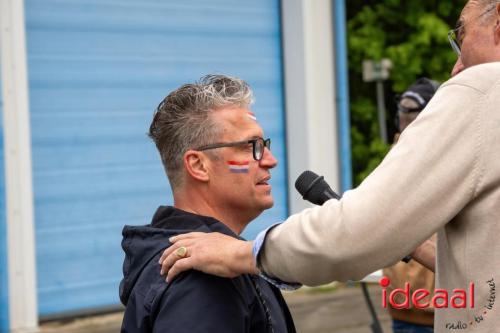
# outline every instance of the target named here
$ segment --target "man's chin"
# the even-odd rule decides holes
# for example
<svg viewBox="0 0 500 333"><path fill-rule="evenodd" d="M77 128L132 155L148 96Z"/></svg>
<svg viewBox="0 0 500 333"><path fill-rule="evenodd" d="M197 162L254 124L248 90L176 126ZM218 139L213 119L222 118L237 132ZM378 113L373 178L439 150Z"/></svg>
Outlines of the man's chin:
<svg viewBox="0 0 500 333"><path fill-rule="evenodd" d="M263 209L266 210L272 208L274 205L274 201L271 197L270 199L263 202Z"/></svg>

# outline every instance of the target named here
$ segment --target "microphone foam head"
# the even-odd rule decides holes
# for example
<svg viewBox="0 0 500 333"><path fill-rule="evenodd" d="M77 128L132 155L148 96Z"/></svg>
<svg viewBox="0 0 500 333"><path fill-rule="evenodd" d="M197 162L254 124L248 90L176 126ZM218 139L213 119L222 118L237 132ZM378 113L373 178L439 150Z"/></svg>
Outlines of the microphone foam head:
<svg viewBox="0 0 500 333"><path fill-rule="evenodd" d="M315 173L309 170L306 170L298 177L295 183L295 187L298 192L303 196L305 196L310 189L311 191L311 184L312 184L321 176L319 176Z"/></svg>
<svg viewBox="0 0 500 333"><path fill-rule="evenodd" d="M323 176L320 176L309 170L304 172L296 179L295 186L298 192L302 195L304 199L312 203L317 205L321 205L328 200L333 198L340 199L340 196L333 191L325 180Z"/></svg>

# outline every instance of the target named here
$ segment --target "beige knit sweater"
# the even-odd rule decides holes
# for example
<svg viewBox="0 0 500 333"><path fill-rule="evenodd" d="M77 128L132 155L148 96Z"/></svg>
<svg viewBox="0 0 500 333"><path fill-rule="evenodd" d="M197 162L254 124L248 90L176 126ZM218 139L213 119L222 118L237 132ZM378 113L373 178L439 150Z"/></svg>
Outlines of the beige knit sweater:
<svg viewBox="0 0 500 333"><path fill-rule="evenodd" d="M260 255L260 267L268 274L286 281L315 285L335 280L357 280L373 271L396 263L434 233L438 231L436 287L446 289L451 297L455 288L468 290L471 281L475 286L474 309L467 294L467 309L446 308L436 309L435 332L500 332L500 298L495 300L496 286L500 281L500 63L489 63L470 68L443 84L424 111L402 134L399 142L389 153L378 168L357 188L346 192L341 201L331 200L320 207L316 207L291 216L286 222L270 231Z"/></svg>

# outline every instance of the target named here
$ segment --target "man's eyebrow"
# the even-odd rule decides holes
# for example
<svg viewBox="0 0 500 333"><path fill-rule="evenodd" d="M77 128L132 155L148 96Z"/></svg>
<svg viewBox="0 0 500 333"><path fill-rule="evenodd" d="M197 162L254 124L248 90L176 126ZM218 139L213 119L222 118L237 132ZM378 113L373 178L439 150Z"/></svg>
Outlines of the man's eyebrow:
<svg viewBox="0 0 500 333"><path fill-rule="evenodd" d="M253 136L249 136L244 140L249 140L258 139L262 137L258 135L257 135L251 135Z"/></svg>

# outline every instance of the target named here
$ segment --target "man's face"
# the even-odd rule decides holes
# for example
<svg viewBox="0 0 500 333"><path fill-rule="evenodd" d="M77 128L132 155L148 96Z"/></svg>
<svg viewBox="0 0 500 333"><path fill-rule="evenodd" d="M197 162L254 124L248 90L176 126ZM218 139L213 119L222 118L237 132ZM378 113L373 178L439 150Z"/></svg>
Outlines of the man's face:
<svg viewBox="0 0 500 333"><path fill-rule="evenodd" d="M417 102L412 99L408 98L403 98L399 103L399 105L410 112L403 112L398 110L399 124L398 132L401 133L416 119L420 112L421 108ZM414 110L416 111L409 111Z"/></svg>
<svg viewBox="0 0 500 333"><path fill-rule="evenodd" d="M265 147L261 161L256 161L253 157L252 143L234 147L223 147L216 150L218 158L213 160L210 166L210 178L209 185L215 203L224 208L240 209L246 213L257 216L264 210L272 207L274 202L271 194L270 175L270 170L277 165L277 161L270 151ZM223 133L217 141L221 143L237 142L257 138L264 138L264 132L253 115L248 109L231 107L218 110L212 114L213 119L223 129Z"/></svg>
<svg viewBox="0 0 500 333"><path fill-rule="evenodd" d="M416 119L419 114L419 112L399 112L399 133L401 133Z"/></svg>
<svg viewBox="0 0 500 333"><path fill-rule="evenodd" d="M457 26L461 26L458 32L458 38L461 42L461 56L457 61L464 69L478 64L496 61L498 61L494 35L494 24L496 20L490 16L492 15L496 17L496 9L491 7L480 5L477 0L470 0L462 11L459 21L457 22ZM454 70L454 74L460 71Z"/></svg>

